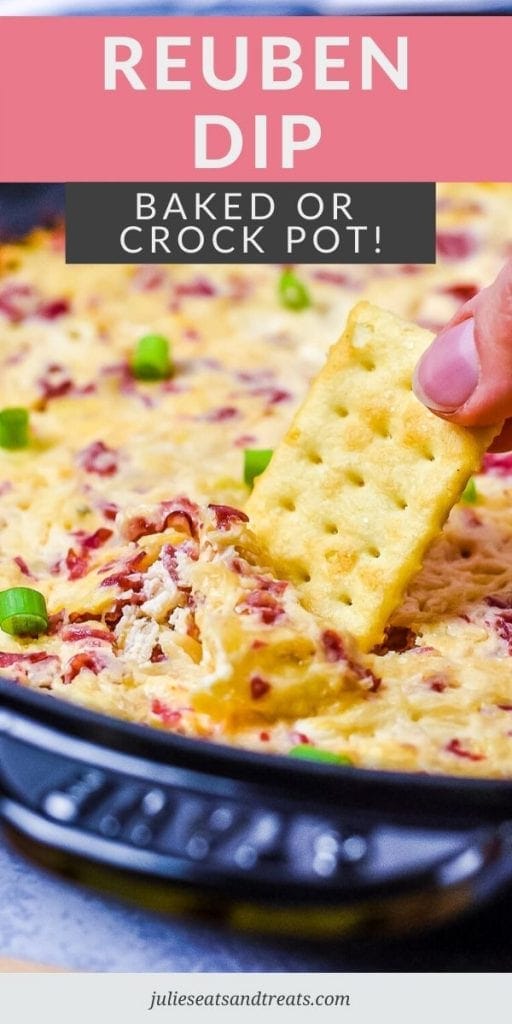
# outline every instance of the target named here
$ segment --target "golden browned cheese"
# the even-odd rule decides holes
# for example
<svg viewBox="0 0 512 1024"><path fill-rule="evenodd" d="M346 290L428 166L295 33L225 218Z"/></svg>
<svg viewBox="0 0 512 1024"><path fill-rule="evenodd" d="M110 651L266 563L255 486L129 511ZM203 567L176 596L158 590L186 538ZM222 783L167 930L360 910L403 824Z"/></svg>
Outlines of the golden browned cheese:
<svg viewBox="0 0 512 1024"><path fill-rule="evenodd" d="M0 260L0 408L19 404L30 409L31 442L25 451L0 451L0 587L32 586L45 594L51 616L49 635L23 642L0 632L0 672L18 682L114 715L192 736L273 752L285 752L302 741L349 756L359 766L498 776L512 774L512 457L487 457L485 474L476 476L477 501L456 506L388 627L385 644L369 655L358 655L347 638L325 627L302 606L293 582L271 573L243 517L230 510L243 509L250 492L243 481L243 448L275 448L355 303L363 298L435 332L467 297L492 279L508 255L512 236L512 186L450 185L439 188L439 263L428 267L305 267L299 271L311 294L311 307L297 313L281 306L278 293L279 267L65 267L59 232L38 235L26 245L3 247ZM136 381L129 366L137 340L147 332L165 334L172 342L176 372L165 382Z"/></svg>

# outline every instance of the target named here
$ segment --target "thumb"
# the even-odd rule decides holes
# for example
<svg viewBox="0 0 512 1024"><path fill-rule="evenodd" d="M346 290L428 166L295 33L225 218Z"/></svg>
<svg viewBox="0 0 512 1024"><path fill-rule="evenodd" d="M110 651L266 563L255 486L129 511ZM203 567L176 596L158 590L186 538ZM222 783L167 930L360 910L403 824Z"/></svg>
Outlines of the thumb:
<svg viewBox="0 0 512 1024"><path fill-rule="evenodd" d="M506 263L494 283L462 307L450 323L438 335L422 357L416 369L414 388L417 397L432 410L453 422L468 426L480 426L496 424L512 415L512 259Z"/></svg>

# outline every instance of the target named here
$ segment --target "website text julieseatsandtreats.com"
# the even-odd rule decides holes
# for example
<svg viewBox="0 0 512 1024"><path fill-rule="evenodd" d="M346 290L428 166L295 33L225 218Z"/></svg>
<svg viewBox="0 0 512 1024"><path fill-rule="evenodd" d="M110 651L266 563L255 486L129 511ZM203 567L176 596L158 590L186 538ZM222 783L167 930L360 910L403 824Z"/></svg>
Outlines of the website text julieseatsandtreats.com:
<svg viewBox="0 0 512 1024"><path fill-rule="evenodd" d="M151 995L147 1009L151 1010L162 1007L265 1007L316 1007L320 1008L351 1007L350 995L346 993L323 993L293 992L273 993L260 990L251 993L229 992L216 991L199 993L183 992L176 990L169 990L165 992L158 992L154 990Z"/></svg>

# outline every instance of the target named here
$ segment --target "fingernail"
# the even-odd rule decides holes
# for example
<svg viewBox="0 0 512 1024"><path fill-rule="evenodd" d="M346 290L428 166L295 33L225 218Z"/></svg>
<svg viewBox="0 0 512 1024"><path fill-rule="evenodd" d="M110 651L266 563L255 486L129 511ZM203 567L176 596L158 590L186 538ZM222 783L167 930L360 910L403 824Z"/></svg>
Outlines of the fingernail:
<svg viewBox="0 0 512 1024"><path fill-rule="evenodd" d="M479 375L479 362L474 337L474 328L473 319L469 318L451 328L436 338L421 358L415 372L413 386L416 396L433 411L446 412L453 412L461 407L472 395L478 383Z"/></svg>

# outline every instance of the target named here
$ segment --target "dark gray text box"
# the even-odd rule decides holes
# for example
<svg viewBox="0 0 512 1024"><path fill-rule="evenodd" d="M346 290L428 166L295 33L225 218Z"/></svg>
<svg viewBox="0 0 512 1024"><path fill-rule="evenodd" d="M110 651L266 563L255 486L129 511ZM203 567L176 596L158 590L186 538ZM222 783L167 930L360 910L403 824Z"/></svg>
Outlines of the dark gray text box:
<svg viewBox="0 0 512 1024"><path fill-rule="evenodd" d="M347 263L435 263L435 184L427 183L188 183L78 183L66 185L67 262L72 263Z"/></svg>

